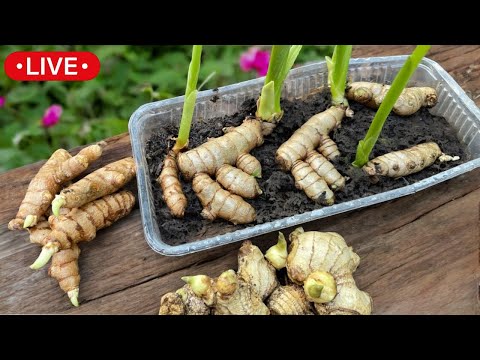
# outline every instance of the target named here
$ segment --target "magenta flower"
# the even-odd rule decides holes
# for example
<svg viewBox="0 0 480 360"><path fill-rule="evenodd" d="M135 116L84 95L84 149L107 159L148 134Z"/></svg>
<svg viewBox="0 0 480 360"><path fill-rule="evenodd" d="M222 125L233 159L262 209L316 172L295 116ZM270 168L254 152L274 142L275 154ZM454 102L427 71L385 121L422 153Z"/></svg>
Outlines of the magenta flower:
<svg viewBox="0 0 480 360"><path fill-rule="evenodd" d="M6 101L5 97L1 96L0 97L0 108L4 106Z"/></svg>
<svg viewBox="0 0 480 360"><path fill-rule="evenodd" d="M247 51L241 54L239 64L240 62L240 67L242 71L247 72L253 70L257 71L258 76L264 76L267 74L269 62L270 55L269 51L262 50L257 47L250 47Z"/></svg>
<svg viewBox="0 0 480 360"><path fill-rule="evenodd" d="M42 126L45 127L51 127L57 124L59 120L63 110L61 106L54 104L56 105L52 105L48 108L46 110L42 119Z"/></svg>

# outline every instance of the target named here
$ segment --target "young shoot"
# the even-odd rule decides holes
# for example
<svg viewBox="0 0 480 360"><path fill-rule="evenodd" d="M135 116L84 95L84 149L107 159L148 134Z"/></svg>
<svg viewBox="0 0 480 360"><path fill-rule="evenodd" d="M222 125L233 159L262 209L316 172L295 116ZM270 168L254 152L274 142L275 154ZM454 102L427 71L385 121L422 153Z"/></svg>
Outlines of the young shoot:
<svg viewBox="0 0 480 360"><path fill-rule="evenodd" d="M177 153L188 145L188 141L190 132L192 119L196 101L198 90L196 89L200 67L201 56L202 52L202 45L193 45L192 54L192 58L189 67L183 109L179 132L176 142L173 148L173 152Z"/></svg>
<svg viewBox="0 0 480 360"><path fill-rule="evenodd" d="M418 45L413 52L407 59L395 78L383 101L378 109L366 135L364 139L360 141L357 148L356 157L353 165L357 167L362 167L368 162L370 154L382 130L384 124L393 107L422 59L430 49L431 45Z"/></svg>
<svg viewBox="0 0 480 360"><path fill-rule="evenodd" d="M342 105L348 108L348 102L345 96L346 79L347 77L349 62L352 51L352 45L336 45L332 57L325 56L328 70L328 85L329 85L332 97L332 105L337 106Z"/></svg>
<svg viewBox="0 0 480 360"><path fill-rule="evenodd" d="M295 61L302 47L301 45L273 45L267 74L265 80L258 103L258 109L255 116L261 120L275 123L281 119L283 112L280 106L281 90L282 92L283 83Z"/></svg>

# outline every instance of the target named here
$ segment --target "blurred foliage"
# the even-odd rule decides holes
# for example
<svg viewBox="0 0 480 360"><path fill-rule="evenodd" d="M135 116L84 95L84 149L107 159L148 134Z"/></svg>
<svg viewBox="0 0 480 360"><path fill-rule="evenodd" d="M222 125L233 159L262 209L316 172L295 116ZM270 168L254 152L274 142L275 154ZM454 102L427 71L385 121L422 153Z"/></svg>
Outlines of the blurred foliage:
<svg viewBox="0 0 480 360"><path fill-rule="evenodd" d="M101 70L97 78L86 82L17 82L9 79L2 70L0 74L0 96L6 96L6 105L0 108L0 172L47 158L57 148L71 148L100 140L127 131L128 120L131 114L142 104L175 96L182 95L184 91L191 50L191 46L133 46L129 45L93 46L82 46L37 45L33 46L0 46L0 59L2 63L9 54L16 51L91 51L97 55L101 63ZM247 80L256 77L255 72L243 73L238 64L240 55L249 46L204 46L199 84L211 76L201 90L212 88ZM323 60L324 55L331 55L333 46L304 46L297 60L297 64ZM47 130L40 125L44 110L52 104L60 104L63 108L63 114L58 124Z"/></svg>

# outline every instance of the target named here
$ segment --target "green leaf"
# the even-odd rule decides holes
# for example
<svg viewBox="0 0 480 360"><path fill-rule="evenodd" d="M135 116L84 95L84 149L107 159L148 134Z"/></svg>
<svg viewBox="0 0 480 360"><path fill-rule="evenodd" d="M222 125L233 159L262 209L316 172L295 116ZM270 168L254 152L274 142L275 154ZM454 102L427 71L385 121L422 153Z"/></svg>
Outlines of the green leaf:
<svg viewBox="0 0 480 360"><path fill-rule="evenodd" d="M328 70L328 84L329 84L332 96L332 101L333 105L341 105L348 106L348 102L345 96L345 92L346 80L348 72L348 68L352 50L352 45L336 45L334 51L332 58L328 57L325 57Z"/></svg>
<svg viewBox="0 0 480 360"><path fill-rule="evenodd" d="M189 137L192 119L198 91L196 90L200 68L201 57L202 49L202 45L194 45L192 51L192 57L188 71L187 85L185 92L185 97L178 137L174 147L174 151L180 150L187 146Z"/></svg>
<svg viewBox="0 0 480 360"><path fill-rule="evenodd" d="M27 84L20 85L11 90L8 94L8 103L12 105L30 102L34 101L36 97L40 95L42 91L39 85L35 83L29 83Z"/></svg>
<svg viewBox="0 0 480 360"><path fill-rule="evenodd" d="M186 145L187 147L191 126L191 124L195 107L196 99L198 91L196 89L185 99L180 126L179 133L175 146L178 149L183 149Z"/></svg>
<svg viewBox="0 0 480 360"><path fill-rule="evenodd" d="M274 84L274 109L273 114L281 114L282 112L280 104L281 94L283 83L295 61L302 47L301 45L296 45L292 46L286 45L273 45L271 53L268 71L264 83L264 87L272 83ZM265 121L274 121L271 110L265 111L270 108L270 104L264 105L263 106L262 101L270 101L270 98L268 98L261 96L259 103L259 109L263 109L256 112L260 118Z"/></svg>
<svg viewBox="0 0 480 360"><path fill-rule="evenodd" d="M356 157L353 165L357 167L362 167L368 162L370 154L382 130L384 124L387 118L400 95L418 66L420 62L429 50L431 46L427 45L418 45L410 56L406 60L404 64L396 76L382 103L377 111L373 120L369 128L364 140L359 142L357 149Z"/></svg>

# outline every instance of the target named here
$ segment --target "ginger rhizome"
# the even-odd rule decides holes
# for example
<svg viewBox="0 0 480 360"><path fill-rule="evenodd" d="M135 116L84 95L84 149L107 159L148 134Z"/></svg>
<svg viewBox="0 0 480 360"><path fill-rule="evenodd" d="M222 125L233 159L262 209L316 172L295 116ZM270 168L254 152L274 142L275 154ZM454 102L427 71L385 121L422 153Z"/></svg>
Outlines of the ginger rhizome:
<svg viewBox="0 0 480 360"><path fill-rule="evenodd" d="M342 106L333 106L327 110L313 116L284 143L280 146L276 153L276 161L284 171L291 171L295 179L295 186L299 189L303 190L309 198L325 205L330 205L334 203L334 194L329 188L325 180L327 179L334 190L339 190L343 188L345 180L328 160L334 158L339 155L338 150L333 142L328 136L331 131L339 126L345 114L345 108ZM318 153L316 149L325 151L323 156ZM331 145L324 147L325 141Z"/></svg>
<svg viewBox="0 0 480 360"><path fill-rule="evenodd" d="M237 273L239 278L253 287L262 300L266 299L279 284L276 275L275 268L267 261L259 248L247 240L244 242L239 250L238 257L238 269Z"/></svg>
<svg viewBox="0 0 480 360"><path fill-rule="evenodd" d="M381 176L396 178L409 175L420 171L427 167L432 165L437 159L442 162L459 160L459 156L451 156L444 154L436 143L432 142L426 142L403 150L391 152L372 159L362 169L366 174L372 177Z"/></svg>
<svg viewBox="0 0 480 360"><path fill-rule="evenodd" d="M54 152L44 165L40 169L29 185L25 196L14 219L9 222L8 227L11 230L31 227L35 225L39 219L47 210L53 200L56 193L60 190L62 185L80 175L90 164L101 156L102 150L106 143L102 142L98 144L89 146L83 149L76 155L72 157L66 150L60 149Z"/></svg>
<svg viewBox="0 0 480 360"><path fill-rule="evenodd" d="M184 178L188 181L193 180L193 188L204 207L202 214L206 219L213 220L219 217L236 224L242 224L251 222L255 220L255 210L242 199L252 199L259 196L262 192L255 178L261 177L261 166L259 161L250 155L250 151L264 142L263 136L271 133L283 114L280 105L280 100L283 83L302 46L273 45L268 71L258 104L257 111L254 118L246 118L240 126L225 128L224 135L217 138L211 139L195 148L181 153L188 142L184 139L181 146L177 146L179 140L185 129L190 127L191 117L187 119L182 118L177 144L172 148L177 154L177 160L178 166ZM246 213L234 216L231 211L237 207ZM174 216L178 216L172 205L167 200L167 205ZM172 187L176 192L175 197L180 198L179 192L180 186ZM187 90L185 97L184 112L189 98ZM208 200L204 197L208 192ZM223 201L228 203L223 207ZM205 191L203 186L209 187Z"/></svg>
<svg viewBox="0 0 480 360"><path fill-rule="evenodd" d="M56 279L59 283L60 287L68 296L75 307L79 305L78 301L80 277L78 263L78 259L80 254L80 250L77 244L74 243L70 248L62 250L54 254L52 258L52 262L48 272L50 276Z"/></svg>
<svg viewBox="0 0 480 360"><path fill-rule="evenodd" d="M423 107L429 108L435 106L437 102L437 95L436 90L430 87L410 87L403 90L393 106L393 112L401 116L407 116L413 114ZM377 83L365 82L352 82L347 88L346 95L349 100L353 100L373 109L378 109L384 98L391 86Z"/></svg>
<svg viewBox="0 0 480 360"><path fill-rule="evenodd" d="M345 115L345 108L334 106L321 113L314 115L298 129L294 133L287 141L280 146L276 153L276 161L284 171L290 171L296 160L304 160L307 156L307 154L319 149L327 141L330 143L329 133L339 126ZM324 157L331 160L335 158L340 154L335 144L328 146L328 153L323 153ZM336 150L331 150L332 146Z"/></svg>
<svg viewBox="0 0 480 360"><path fill-rule="evenodd" d="M94 161L100 157L107 143L103 142L86 147L73 157L65 150L61 149L55 151L31 181L16 217L9 224L10 229L26 228L31 243L43 246L40 255L30 268L37 269L43 266L52 258L52 262L48 272L50 276L58 281L60 287L69 297L73 306L78 306L80 276L78 262L80 250L77 244L83 241L90 241L96 237L97 231L110 225L130 212L135 202L133 194L128 191L117 191L135 176L135 166L133 158L129 157L109 164L95 171L73 184L70 182L83 172ZM58 193L56 200L52 202L53 196Z"/></svg>
<svg viewBox="0 0 480 360"><path fill-rule="evenodd" d="M41 239L42 251L38 258L31 267L33 269L38 269L45 265L50 259L52 255L61 250L70 248L75 244L84 241L90 241L94 239L98 230L102 229L109 226L123 217L129 214L132 209L135 202L135 197L130 191L121 191L114 194L105 196L101 198L86 204L79 208L72 209L68 214L57 217L53 216L49 216L49 223L52 230L45 238Z"/></svg>
<svg viewBox="0 0 480 360"><path fill-rule="evenodd" d="M229 221L235 224L241 224L250 223L256 219L255 209L242 198L254 198L262 193L254 176L261 176L261 165L249 152L264 142L260 122L255 119L247 119L239 126L225 129L225 135L210 140L194 149L178 154L178 165L184 177L189 180L193 178L192 187L204 208L201 214L206 219L213 220L218 217ZM209 176L216 176L215 181ZM241 168L234 168L235 164Z"/></svg>
<svg viewBox="0 0 480 360"><path fill-rule="evenodd" d="M183 217L187 204L187 199L184 194L182 188L178 175L178 168L176 162L177 158L177 154L188 146L189 137L198 90L196 89L200 68L202 49L202 45L193 45L192 50L192 55L188 71L187 81L185 93L185 99L183 107L178 136L172 149L168 151L164 161L163 167L157 181L161 186L163 194L163 198L172 215L179 218Z"/></svg>
<svg viewBox="0 0 480 360"><path fill-rule="evenodd" d="M124 186L134 177L136 172L134 160L131 156L123 159L113 162L91 173L75 183L65 188L57 195L52 203L52 210L54 215L58 216L60 208L76 208L97 199L115 192Z"/></svg>
<svg viewBox="0 0 480 360"><path fill-rule="evenodd" d="M192 187L200 201L203 207L201 214L205 219L213 220L217 218L221 218L229 221L235 224L245 224L254 221L256 216L255 209L241 197L221 188L221 186L208 175L204 173L199 173L193 178Z"/></svg>
<svg viewBox="0 0 480 360"><path fill-rule="evenodd" d="M223 129L227 132L222 136L217 138L211 139L195 148L178 155L178 164L183 176L188 180L192 179L197 173L205 173L213 177L219 168L224 164L235 165L242 155L249 154L251 150L263 143L263 136L261 132L261 125L259 121L255 119L246 119L240 126Z"/></svg>
<svg viewBox="0 0 480 360"><path fill-rule="evenodd" d="M276 153L276 161L284 171L291 171L295 179L295 186L304 191L309 198L324 205L333 205L335 198L329 186L334 190L340 190L344 188L345 180L329 161L341 156L336 143L328 136L331 132L340 126L344 116L352 117L352 112L348 106L348 102L344 95L345 84L352 47L336 45L332 59L327 58L328 74L328 81L332 95L332 107L320 113L313 116L306 122L284 143L280 146Z"/></svg>
<svg viewBox="0 0 480 360"><path fill-rule="evenodd" d="M352 275L359 264L360 258L346 243L342 236L333 232L320 232L314 231L304 232L302 228L298 228L290 234L291 247L287 261L287 272L290 279L296 284L303 285L307 298L314 302L317 313L326 314L341 311L345 313L370 314L372 310L372 299L368 294L358 289Z"/></svg>
<svg viewBox="0 0 480 360"><path fill-rule="evenodd" d="M226 270L215 279L205 275L186 276L181 279L187 283L182 289L162 295L159 315L198 315L202 314L225 315L287 315L370 314L372 310L372 301L369 295L357 288L352 273L356 270L360 259L338 233L304 232L302 228L297 228L290 236L291 242L289 252L283 234L279 234L278 244L271 247L264 256L259 248L247 240L242 245L238 253L238 271ZM276 269L282 269L286 258L287 273L277 272L272 264L276 264ZM286 284L280 283L277 274Z"/></svg>
<svg viewBox="0 0 480 360"><path fill-rule="evenodd" d="M301 160L296 160L292 168L291 172L295 180L296 189L303 190L308 197L318 203L325 205L331 205L334 203L335 197L325 181L309 164Z"/></svg>
<svg viewBox="0 0 480 360"><path fill-rule="evenodd" d="M178 169L175 152L170 151L165 158L162 170L157 180L162 189L163 198L173 216L180 218L184 216L184 213L187 206L187 199L183 192L180 180L179 179Z"/></svg>
<svg viewBox="0 0 480 360"><path fill-rule="evenodd" d="M252 199L262 194L262 192L255 178L252 176L239 169L227 164L225 164L218 169L216 173L216 178L217 182L221 184L224 188L232 193L240 196L247 199Z"/></svg>
<svg viewBox="0 0 480 360"><path fill-rule="evenodd" d="M272 315L313 315L313 312L304 292L302 288L293 284L286 286L278 286L273 292L266 303Z"/></svg>

